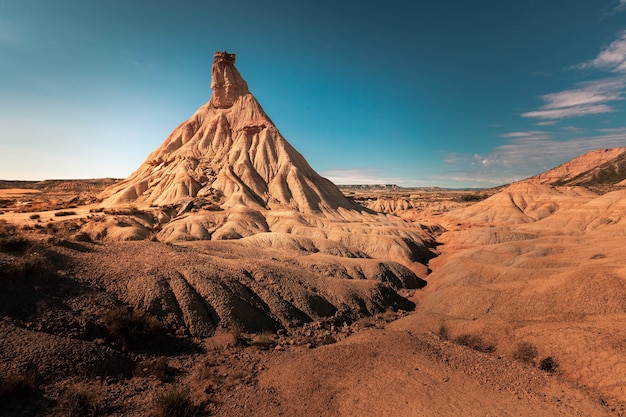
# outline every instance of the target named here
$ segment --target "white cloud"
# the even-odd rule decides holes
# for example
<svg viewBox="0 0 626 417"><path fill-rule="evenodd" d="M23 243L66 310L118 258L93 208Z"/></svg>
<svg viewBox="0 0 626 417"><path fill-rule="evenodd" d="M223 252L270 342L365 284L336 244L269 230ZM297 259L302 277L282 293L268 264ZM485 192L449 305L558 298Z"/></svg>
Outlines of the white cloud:
<svg viewBox="0 0 626 417"><path fill-rule="evenodd" d="M507 138L522 138L535 137L535 136L544 134L546 132L538 131L524 131L522 132L511 132L503 134L500 136Z"/></svg>
<svg viewBox="0 0 626 417"><path fill-rule="evenodd" d="M626 72L626 29L619 34L618 38L602 50L596 58L590 61L578 65L575 67L583 69L590 68L607 69L616 72ZM626 8L626 2L622 1L619 7Z"/></svg>
<svg viewBox="0 0 626 417"><path fill-rule="evenodd" d="M619 0L619 4L617 5L613 11L615 13L620 12L626 10L626 0Z"/></svg>
<svg viewBox="0 0 626 417"><path fill-rule="evenodd" d="M546 120L539 122L534 125L538 126L548 126L556 124L558 122L555 120Z"/></svg>
<svg viewBox="0 0 626 417"><path fill-rule="evenodd" d="M599 135L591 136L581 136L571 140L559 140L551 134L539 131L513 132L501 135L510 139L505 144L498 146L486 155L466 155L465 160L475 159L475 163L465 169L457 170L436 178L438 180L458 181L468 184L504 184L530 177L550 169L587 152L595 149L621 147L626 146L626 127L601 130ZM461 154L456 157L461 160Z"/></svg>
<svg viewBox="0 0 626 417"><path fill-rule="evenodd" d="M540 172L545 167L550 168L594 149L620 147L626 146L626 130L614 130L597 136L581 137L566 141L561 141L547 135L528 138L520 138L514 139L505 144L495 148L488 158L501 165L505 164L509 167L516 166L520 168L527 166L532 170L527 175L533 175Z"/></svg>
<svg viewBox="0 0 626 417"><path fill-rule="evenodd" d="M606 113L615 111L614 108L605 103L614 101L623 100L622 96L626 85L626 77L614 77L588 82L578 84L577 88L560 92L547 94L542 97L544 104L539 110L527 112L522 114L523 117L555 120L588 115Z"/></svg>

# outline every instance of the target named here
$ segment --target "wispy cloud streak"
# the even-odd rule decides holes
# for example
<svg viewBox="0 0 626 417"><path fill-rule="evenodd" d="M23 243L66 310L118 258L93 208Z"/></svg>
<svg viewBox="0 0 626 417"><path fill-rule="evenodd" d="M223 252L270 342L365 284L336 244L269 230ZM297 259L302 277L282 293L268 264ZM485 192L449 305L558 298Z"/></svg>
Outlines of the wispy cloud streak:
<svg viewBox="0 0 626 417"><path fill-rule="evenodd" d="M616 72L626 72L626 29L620 33L617 39L604 48L596 58L590 61L575 66L575 68L584 69L590 68L607 69ZM626 8L626 2L621 2L620 7Z"/></svg>
<svg viewBox="0 0 626 417"><path fill-rule="evenodd" d="M626 89L626 77L613 77L579 84L576 88L560 92L547 94L542 97L544 104L539 110L527 112L522 114L523 117L544 119L562 119L581 116L613 112L614 108L606 103L623 100L624 87Z"/></svg>
<svg viewBox="0 0 626 417"><path fill-rule="evenodd" d="M626 75L616 76L578 84L574 88L559 92L547 94L542 96L544 103L538 110L530 111L522 114L523 117L541 119L545 121L553 121L576 117L614 112L616 110L609 103L623 99L623 95L626 88ZM617 39L601 50L597 57L592 60L571 67L579 70L588 69L595 69L608 70L615 73L626 74L626 30L618 35ZM626 0L622 0L620 6L626 5Z"/></svg>
<svg viewBox="0 0 626 417"><path fill-rule="evenodd" d="M538 174L594 149L621 147L626 146L626 128L612 128L600 130L598 135L582 136L566 141L557 139L553 133L539 131L523 131L506 133L501 136L509 139L506 143L495 148L486 155L455 155L453 162L464 161L472 161L471 165L452 171L437 178L442 181L455 181L480 184L503 184L522 179ZM450 168L454 168L454 164L450 164Z"/></svg>
<svg viewBox="0 0 626 417"><path fill-rule="evenodd" d="M617 5L613 11L613 13L617 13L626 10L626 0L619 0L619 4Z"/></svg>

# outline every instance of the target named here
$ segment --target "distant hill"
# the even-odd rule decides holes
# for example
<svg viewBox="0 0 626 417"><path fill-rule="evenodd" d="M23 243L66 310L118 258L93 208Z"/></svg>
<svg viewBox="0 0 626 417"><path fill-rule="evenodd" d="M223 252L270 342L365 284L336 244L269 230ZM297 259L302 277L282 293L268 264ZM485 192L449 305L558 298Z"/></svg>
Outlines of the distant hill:
<svg viewBox="0 0 626 417"><path fill-rule="evenodd" d="M98 192L103 190L107 187L120 181L119 179L109 178L102 178L98 179L80 179L74 180L70 179L58 180L29 181L9 180L0 180L0 189L9 189L13 188L38 190L47 192L62 191L74 191L78 192L83 191L91 191Z"/></svg>
<svg viewBox="0 0 626 417"><path fill-rule="evenodd" d="M526 181L538 182L542 184L557 186L584 186L602 192L608 191L626 179L626 146L621 148L603 149L591 151L572 160L562 164L548 171L530 178Z"/></svg>

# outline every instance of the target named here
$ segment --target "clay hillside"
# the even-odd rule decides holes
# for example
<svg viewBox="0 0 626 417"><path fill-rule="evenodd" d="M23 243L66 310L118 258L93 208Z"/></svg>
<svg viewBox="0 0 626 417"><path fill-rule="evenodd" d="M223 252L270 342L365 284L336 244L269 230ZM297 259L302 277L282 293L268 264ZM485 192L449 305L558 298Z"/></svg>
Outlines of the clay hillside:
<svg viewBox="0 0 626 417"><path fill-rule="evenodd" d="M529 179L544 184L567 186L605 187L618 184L626 178L626 148L622 148L604 149L594 150L574 159L546 172L533 177Z"/></svg>
<svg viewBox="0 0 626 417"><path fill-rule="evenodd" d="M293 209L305 213L342 209L353 210L358 209L331 183L317 174L304 159L283 137L248 89L247 84L235 67L235 54L219 51L215 56L212 72L212 98L189 119L176 128L160 147L150 154L146 161L126 180L109 188L100 195L105 207L134 204L139 207L193 204L197 206L213 206L222 208L243 207L265 209Z"/></svg>
<svg viewBox="0 0 626 417"><path fill-rule="evenodd" d="M624 148L595 151L533 178L491 190L404 189L394 186L346 187L343 192L317 174L279 132L257 102L235 66L235 54L215 53L211 99L167 138L127 180L0 182L0 415L11 416L385 416L626 416L626 298Z"/></svg>

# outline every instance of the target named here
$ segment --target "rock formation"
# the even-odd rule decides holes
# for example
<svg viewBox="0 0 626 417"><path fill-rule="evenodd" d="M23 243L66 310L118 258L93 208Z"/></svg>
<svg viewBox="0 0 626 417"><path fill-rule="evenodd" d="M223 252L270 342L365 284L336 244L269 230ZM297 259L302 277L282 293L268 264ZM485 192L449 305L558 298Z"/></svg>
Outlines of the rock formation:
<svg viewBox="0 0 626 417"><path fill-rule="evenodd" d="M193 116L176 128L160 147L150 154L144 163L126 180L105 190L100 196L103 200L102 205L106 207L134 204L140 206L186 205L195 198L198 205L223 208L242 207L257 209L291 208L304 213L335 210L341 207L352 210L357 208L329 181L318 175L305 160L283 137L252 94L248 90L248 86L235 67L235 54L216 51L212 71L212 96L208 103L199 108Z"/></svg>
<svg viewBox="0 0 626 417"><path fill-rule="evenodd" d="M151 238L163 241L241 239L241 243L271 247L299 247L303 246L318 254L328 247L342 259L347 257L372 258L398 262L423 276L425 272L424 262L433 256L434 238L420 227L403 221L396 217L375 213L346 198L334 184L317 174L300 154L287 142L250 92L247 85L235 67L235 54L216 51L212 71L212 98L192 116L176 128L160 147L150 154L144 163L127 179L104 190L100 195L102 208L109 210L131 209L140 213L131 218L109 218L86 224L82 231L95 240L139 240Z"/></svg>

